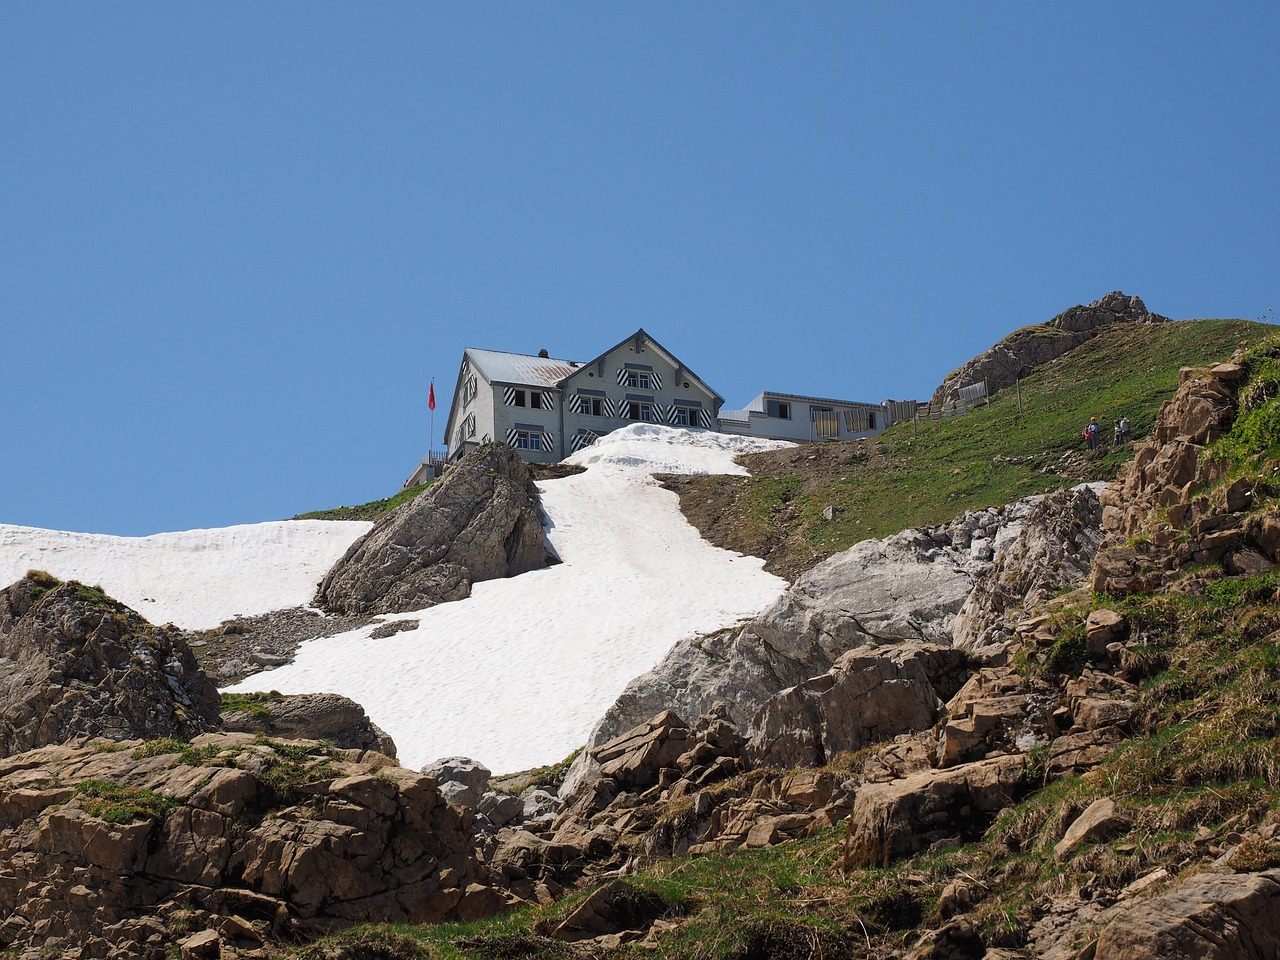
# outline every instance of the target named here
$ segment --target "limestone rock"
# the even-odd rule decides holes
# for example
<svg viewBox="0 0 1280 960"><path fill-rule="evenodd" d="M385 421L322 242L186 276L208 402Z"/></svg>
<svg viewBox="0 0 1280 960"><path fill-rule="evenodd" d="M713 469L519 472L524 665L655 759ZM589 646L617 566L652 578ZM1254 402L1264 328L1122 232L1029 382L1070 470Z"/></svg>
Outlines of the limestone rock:
<svg viewBox="0 0 1280 960"><path fill-rule="evenodd" d="M327 740L342 749L375 750L392 758L396 758L396 747L392 738L373 723L361 705L340 694L320 693L285 696L279 699L263 699L254 710L226 712L222 713L223 727L228 732L260 733L266 736L288 739Z"/></svg>
<svg viewBox="0 0 1280 960"><path fill-rule="evenodd" d="M179 633L169 627L154 627L137 613L94 588L74 582L63 583L46 574L33 574L0 592L0 756L86 737L103 737L114 740L173 738L186 739L219 726L219 696Z"/></svg>
<svg viewBox="0 0 1280 960"><path fill-rule="evenodd" d="M511 447L501 443L488 443L466 456L427 492L406 503L379 521L370 532L355 542L326 576L318 589L315 604L332 613L377 614L406 612L469 596L473 582L512 576L546 565L547 559L539 497L527 465Z"/></svg>

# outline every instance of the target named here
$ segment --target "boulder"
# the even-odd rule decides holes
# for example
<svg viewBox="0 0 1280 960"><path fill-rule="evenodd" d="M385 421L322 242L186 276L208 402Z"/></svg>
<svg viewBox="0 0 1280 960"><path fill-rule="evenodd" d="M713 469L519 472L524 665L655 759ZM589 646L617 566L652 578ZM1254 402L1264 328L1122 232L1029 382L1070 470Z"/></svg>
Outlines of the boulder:
<svg viewBox="0 0 1280 960"><path fill-rule="evenodd" d="M246 732L287 739L325 740L342 749L376 750L392 758L396 758L396 746L392 738L373 723L361 705L340 694L320 693L283 696L278 699L268 697L254 704L252 709L224 711L222 715L223 727L227 732Z"/></svg>
<svg viewBox="0 0 1280 960"><path fill-rule="evenodd" d="M472 583L515 575L547 565L539 496L527 465L509 445L489 442L466 456L425 493L395 509L352 545L325 577L317 592L315 604L331 613L367 615L406 612L469 596Z"/></svg>
<svg viewBox="0 0 1280 960"><path fill-rule="evenodd" d="M844 857L845 868L888 865L892 860L919 850L942 838L977 836L997 812L1017 800L1031 788L1024 779L1025 757L1017 755L996 757L944 770L932 770L887 783L868 784L859 789L849 818Z"/></svg>
<svg viewBox="0 0 1280 960"><path fill-rule="evenodd" d="M1094 801L1072 822L1059 842L1055 845L1053 853L1056 862L1062 863L1069 859L1078 847L1086 843L1107 839L1122 833L1131 827L1131 819L1120 811L1112 798L1106 797Z"/></svg>
<svg viewBox="0 0 1280 960"><path fill-rule="evenodd" d="M421 773L436 780L441 792L450 803L459 806L477 808L489 785L491 772L486 766L470 758L464 757L439 758L421 768Z"/></svg>
<svg viewBox="0 0 1280 960"><path fill-rule="evenodd" d="M64 583L44 573L34 572L0 592L0 757L91 736L116 740L173 738L186 739L219 727L219 696L179 632L171 627L155 627L133 610L105 595L100 589L73 582Z"/></svg>

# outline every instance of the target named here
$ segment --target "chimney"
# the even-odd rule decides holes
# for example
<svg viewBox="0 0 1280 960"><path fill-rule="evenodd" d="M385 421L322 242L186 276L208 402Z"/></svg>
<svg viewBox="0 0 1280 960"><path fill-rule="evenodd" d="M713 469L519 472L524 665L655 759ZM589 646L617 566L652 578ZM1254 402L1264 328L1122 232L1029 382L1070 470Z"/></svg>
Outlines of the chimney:
<svg viewBox="0 0 1280 960"><path fill-rule="evenodd" d="M540 358L549 358L549 352L545 347L539 350L537 356Z"/></svg>

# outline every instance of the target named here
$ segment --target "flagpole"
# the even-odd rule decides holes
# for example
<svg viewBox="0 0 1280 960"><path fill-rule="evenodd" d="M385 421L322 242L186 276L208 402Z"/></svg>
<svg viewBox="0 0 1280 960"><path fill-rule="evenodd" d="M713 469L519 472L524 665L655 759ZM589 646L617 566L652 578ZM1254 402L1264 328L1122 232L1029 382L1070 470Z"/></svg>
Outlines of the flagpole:
<svg viewBox="0 0 1280 960"><path fill-rule="evenodd" d="M430 412L430 433L428 449L428 461L432 461L434 442L434 412L436 405L434 391L434 378L431 378L429 389L429 400L428 404Z"/></svg>

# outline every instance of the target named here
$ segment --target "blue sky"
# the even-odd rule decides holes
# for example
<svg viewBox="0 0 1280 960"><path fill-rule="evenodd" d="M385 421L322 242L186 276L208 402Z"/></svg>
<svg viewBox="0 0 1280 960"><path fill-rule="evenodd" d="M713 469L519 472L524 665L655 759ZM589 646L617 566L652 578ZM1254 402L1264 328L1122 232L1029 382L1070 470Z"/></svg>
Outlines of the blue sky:
<svg viewBox="0 0 1280 960"><path fill-rule="evenodd" d="M1015 328L1120 288L1171 317L1261 316L1278 303L1280 13L1268 4L436 3L11 3L0 7L0 314L5 322L0 401L8 426L0 462L0 522L125 535L260 521L393 494L428 446L427 381L437 378L436 446L462 349L469 346L588 359L643 326L737 407L763 388L864 400L927 396L946 373Z"/></svg>

